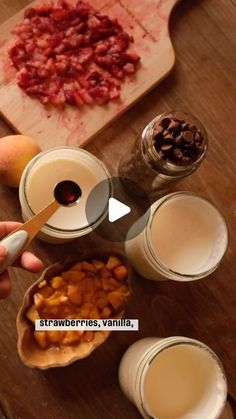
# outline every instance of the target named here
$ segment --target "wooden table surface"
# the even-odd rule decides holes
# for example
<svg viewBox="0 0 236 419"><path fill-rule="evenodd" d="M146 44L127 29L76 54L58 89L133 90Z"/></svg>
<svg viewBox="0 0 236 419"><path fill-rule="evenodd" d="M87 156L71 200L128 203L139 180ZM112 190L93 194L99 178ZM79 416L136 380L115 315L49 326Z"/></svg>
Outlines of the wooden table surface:
<svg viewBox="0 0 236 419"><path fill-rule="evenodd" d="M230 391L236 395L236 359L235 355L236 341L236 288L235 283L236 261L236 117L235 113L236 95L236 0L183 0L174 11L170 23L170 30L176 54L175 70L162 83L94 140L86 149L104 161L113 175L117 173L117 162L130 146L145 124L160 112L175 108L190 111L198 117L207 128L210 146L207 158L199 170L172 190L189 190L200 193L214 202L226 217L230 235L229 248L220 268L208 278L192 283L179 283L172 281L156 283L135 276L133 294L126 313L127 317L140 319L140 332L114 332L106 343L85 360L77 362L65 368L49 370L44 372L28 368L21 363L16 348L16 333L15 318L24 293L28 287L37 276L12 268L13 289L9 299L0 302L0 404L6 417L17 419L45 418L56 419L108 419L139 418L139 414L122 394L118 386L117 373L119 362L123 353L130 344L142 337L180 335L199 339L211 347L222 360L227 376ZM101 241L94 233L71 244L53 246L35 240L31 247L47 265L78 249L98 245ZM17 190L0 186L0 220L21 220ZM0 0L0 22L4 21L29 2L25 0ZM12 130L1 120L0 125L0 136L7 135Z"/></svg>

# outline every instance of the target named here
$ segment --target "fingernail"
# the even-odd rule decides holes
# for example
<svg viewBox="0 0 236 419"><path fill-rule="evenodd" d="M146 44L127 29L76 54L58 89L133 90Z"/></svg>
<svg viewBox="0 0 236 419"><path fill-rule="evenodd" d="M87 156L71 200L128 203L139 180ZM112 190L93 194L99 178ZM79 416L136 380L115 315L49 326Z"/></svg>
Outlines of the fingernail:
<svg viewBox="0 0 236 419"><path fill-rule="evenodd" d="M4 246L0 245L0 258L4 258L7 254L7 250Z"/></svg>

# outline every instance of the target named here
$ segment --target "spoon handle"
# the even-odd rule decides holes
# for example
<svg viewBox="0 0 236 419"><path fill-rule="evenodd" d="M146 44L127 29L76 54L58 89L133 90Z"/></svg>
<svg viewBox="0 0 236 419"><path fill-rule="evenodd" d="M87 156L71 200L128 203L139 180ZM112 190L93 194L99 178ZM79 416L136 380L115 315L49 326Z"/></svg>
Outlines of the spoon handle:
<svg viewBox="0 0 236 419"><path fill-rule="evenodd" d="M0 274L8 267L14 263L19 256L25 249L37 234L40 229L55 212L61 205L56 201L54 200L37 214L13 232L0 241L0 245L3 245L7 250L7 255L2 264L0 264Z"/></svg>

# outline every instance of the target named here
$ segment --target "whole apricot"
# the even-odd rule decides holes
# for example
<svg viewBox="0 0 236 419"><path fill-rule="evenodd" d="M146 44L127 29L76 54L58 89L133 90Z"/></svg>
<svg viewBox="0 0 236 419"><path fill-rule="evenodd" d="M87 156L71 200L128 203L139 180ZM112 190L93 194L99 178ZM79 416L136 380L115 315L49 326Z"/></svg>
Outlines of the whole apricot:
<svg viewBox="0 0 236 419"><path fill-rule="evenodd" d="M11 135L4 137L0 138L0 182L8 186L17 188L19 185L22 173L27 164L34 156L38 154L41 150L35 140L27 136L23 135Z"/></svg>

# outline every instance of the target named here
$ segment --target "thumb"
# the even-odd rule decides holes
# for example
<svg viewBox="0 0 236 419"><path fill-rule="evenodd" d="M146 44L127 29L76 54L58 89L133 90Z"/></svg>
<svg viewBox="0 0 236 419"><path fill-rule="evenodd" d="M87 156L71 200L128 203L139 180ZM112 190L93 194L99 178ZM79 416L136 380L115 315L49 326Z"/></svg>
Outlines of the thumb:
<svg viewBox="0 0 236 419"><path fill-rule="evenodd" d="M2 245L0 245L0 263L4 260L7 254L7 249Z"/></svg>

